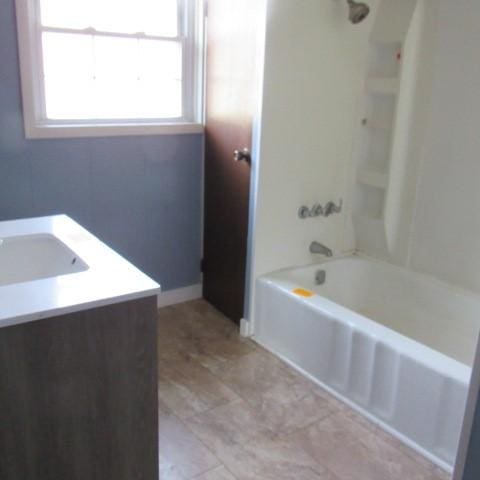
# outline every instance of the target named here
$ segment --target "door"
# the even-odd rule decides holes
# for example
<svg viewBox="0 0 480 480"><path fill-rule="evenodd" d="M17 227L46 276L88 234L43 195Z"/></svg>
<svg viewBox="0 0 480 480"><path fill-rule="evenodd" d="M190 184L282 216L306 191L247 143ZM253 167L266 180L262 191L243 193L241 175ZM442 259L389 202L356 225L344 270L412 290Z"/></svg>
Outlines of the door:
<svg viewBox="0 0 480 480"><path fill-rule="evenodd" d="M251 150L253 117L256 110L257 77L256 73L258 49L257 43L259 19L262 14L262 0L208 0L206 27L207 48L206 73L205 183L204 220L203 297L236 323L243 317L247 245L250 174L249 150Z"/></svg>

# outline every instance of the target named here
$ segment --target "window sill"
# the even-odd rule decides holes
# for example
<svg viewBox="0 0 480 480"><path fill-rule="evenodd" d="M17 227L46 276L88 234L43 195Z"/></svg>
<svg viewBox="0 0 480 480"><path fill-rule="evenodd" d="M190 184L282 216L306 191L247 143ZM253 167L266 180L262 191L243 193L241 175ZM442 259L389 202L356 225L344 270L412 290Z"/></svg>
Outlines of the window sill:
<svg viewBox="0 0 480 480"><path fill-rule="evenodd" d="M195 134L204 132L204 125L198 123L144 124L127 123L123 124L67 125L45 125L25 126L26 139L78 138L85 137L135 136L162 135Z"/></svg>

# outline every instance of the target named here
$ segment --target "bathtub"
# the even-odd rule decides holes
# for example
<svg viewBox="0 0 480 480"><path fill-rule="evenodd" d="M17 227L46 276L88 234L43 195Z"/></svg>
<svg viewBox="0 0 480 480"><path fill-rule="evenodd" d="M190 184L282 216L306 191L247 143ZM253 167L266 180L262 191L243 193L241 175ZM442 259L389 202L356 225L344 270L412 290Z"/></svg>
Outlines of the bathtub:
<svg viewBox="0 0 480 480"><path fill-rule="evenodd" d="M257 280L255 308L255 340L386 430L445 469L451 471L454 463L464 414L473 358L480 327L480 298L428 277L369 258L353 255L304 267L274 272ZM315 277L319 270L325 270L325 284L315 285Z"/></svg>

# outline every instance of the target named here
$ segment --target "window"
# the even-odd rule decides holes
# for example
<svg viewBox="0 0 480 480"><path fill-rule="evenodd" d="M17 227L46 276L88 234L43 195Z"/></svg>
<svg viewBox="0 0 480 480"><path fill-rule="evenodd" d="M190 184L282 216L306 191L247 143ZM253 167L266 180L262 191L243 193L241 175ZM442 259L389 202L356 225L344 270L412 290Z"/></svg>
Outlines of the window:
<svg viewBox="0 0 480 480"><path fill-rule="evenodd" d="M30 138L66 136L88 136L182 132L201 131L198 123L200 114L201 44L200 0L17 0L17 15L26 135Z"/></svg>

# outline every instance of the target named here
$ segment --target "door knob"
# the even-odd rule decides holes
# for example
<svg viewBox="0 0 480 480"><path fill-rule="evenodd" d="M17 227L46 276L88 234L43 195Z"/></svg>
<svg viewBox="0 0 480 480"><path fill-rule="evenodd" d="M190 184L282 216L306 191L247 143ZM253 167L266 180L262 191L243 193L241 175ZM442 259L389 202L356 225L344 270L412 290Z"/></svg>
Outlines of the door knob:
<svg viewBox="0 0 480 480"><path fill-rule="evenodd" d="M244 161L248 163L249 165L251 162L251 154L248 148L245 148L241 150L235 150L233 155L233 159L236 161Z"/></svg>

